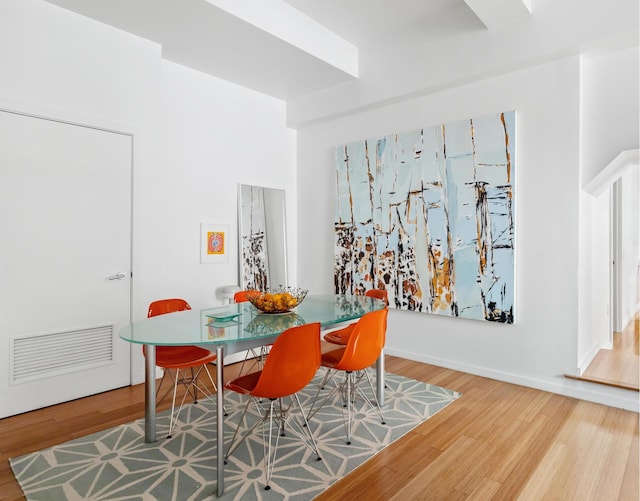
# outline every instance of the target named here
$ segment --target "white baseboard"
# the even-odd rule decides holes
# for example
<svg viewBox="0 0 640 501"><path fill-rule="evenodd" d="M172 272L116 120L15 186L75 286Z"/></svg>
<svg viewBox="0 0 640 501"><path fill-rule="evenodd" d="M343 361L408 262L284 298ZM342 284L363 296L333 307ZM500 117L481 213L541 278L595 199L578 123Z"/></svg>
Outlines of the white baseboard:
<svg viewBox="0 0 640 501"><path fill-rule="evenodd" d="M640 400L638 392L582 381L566 378L563 374L552 380L544 380L526 377L516 374L503 372L426 356L418 356L412 352L407 352L385 348L386 354L450 369L518 385L558 394L587 401L640 413Z"/></svg>
<svg viewBox="0 0 640 501"><path fill-rule="evenodd" d="M592 347L592 348L579 364L576 376L581 376L591 363L601 349L612 349L613 344L611 341L601 346L596 345Z"/></svg>
<svg viewBox="0 0 640 501"><path fill-rule="evenodd" d="M225 366L239 362L242 362L245 358L247 352L245 351L241 351L243 352L239 352L224 356L224 364Z"/></svg>

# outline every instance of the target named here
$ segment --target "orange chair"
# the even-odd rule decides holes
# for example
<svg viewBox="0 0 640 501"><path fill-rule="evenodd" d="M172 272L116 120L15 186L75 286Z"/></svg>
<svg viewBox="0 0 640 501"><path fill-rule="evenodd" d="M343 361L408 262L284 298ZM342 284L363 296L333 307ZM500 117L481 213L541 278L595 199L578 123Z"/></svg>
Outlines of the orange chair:
<svg viewBox="0 0 640 501"><path fill-rule="evenodd" d="M321 365L328 369L314 398L308 418L310 419L324 404L331 397L338 393L341 397L343 409L346 408L345 424L347 435L347 444L351 445L352 417L352 406L357 392L371 408L376 410L383 424L386 424L377 397L376 392L369 376L365 369L374 363L381 354L385 343L388 308L364 314L355 325L346 345L340 348L322 354ZM325 397L320 404L316 406L317 398L333 371L343 371L345 375L343 382L337 382L334 388ZM375 406L362 390L360 383L366 379L375 402Z"/></svg>
<svg viewBox="0 0 640 501"><path fill-rule="evenodd" d="M234 295L234 302L237 303L245 302L249 301L249 296L252 294L259 294L259 291L250 289L251 290L245 290L237 291Z"/></svg>
<svg viewBox="0 0 640 501"><path fill-rule="evenodd" d="M207 364L216 360L216 354L196 346L156 346L156 366L163 368L164 373L157 391L159 393L167 372L173 380L173 394L170 424L167 438L171 438L174 422L178 417L188 394L192 395L196 404L198 399L198 390L211 399L211 392L198 383L198 377L204 368L214 391L218 390L208 369ZM152 302L149 307L148 317L166 314L191 309L190 305L182 299L165 299ZM186 388L178 411L174 414L178 382L184 384ZM190 370L190 376L183 374L186 369ZM176 370L175 378L170 370ZM147 354L144 345L143 353Z"/></svg>
<svg viewBox="0 0 640 501"><path fill-rule="evenodd" d="M257 366L258 369L262 368L265 358L269 351L269 345L260 347L259 353L254 349L247 350L245 357L241 365L239 373L241 375L244 371L244 367L248 360L253 360L253 361L248 370L250 370ZM259 294L261 293L257 290L250 289L238 291L234 294L234 303L248 302L250 294Z"/></svg>
<svg viewBox="0 0 640 501"><path fill-rule="evenodd" d="M258 425L263 424L263 442L265 465L266 490L270 489L270 483L280 435L284 436L285 424L315 453L320 461L318 448L299 400L297 393L312 380L320 365L320 324L317 322L289 328L278 336L269 353L261 371L240 376L227 383L224 388L250 397L242 413L229 447L225 455L225 463L238 446L253 432ZM263 414L255 423L238 437L238 433L243 424L248 409L252 401ZM295 401L302 416L302 424L293 419L286 422ZM264 425L269 422L268 439L265 439ZM291 396L290 402L285 405L283 397ZM274 430L273 419L278 425ZM262 399L269 401L261 404Z"/></svg>
<svg viewBox="0 0 640 501"><path fill-rule="evenodd" d="M345 327L328 333L324 336L324 340L331 343L343 346L347 344L348 339L352 332L356 324L355 322ZM386 290L380 289L372 289L365 292L365 296L376 298L384 301L388 307L388 295Z"/></svg>

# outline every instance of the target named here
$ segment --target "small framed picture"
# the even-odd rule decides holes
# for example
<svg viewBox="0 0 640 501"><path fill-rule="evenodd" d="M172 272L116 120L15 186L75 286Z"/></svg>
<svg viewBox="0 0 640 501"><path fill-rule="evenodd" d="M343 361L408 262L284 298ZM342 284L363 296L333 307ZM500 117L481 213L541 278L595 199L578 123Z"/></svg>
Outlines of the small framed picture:
<svg viewBox="0 0 640 501"><path fill-rule="evenodd" d="M230 241L229 234L229 226L220 224L201 223L201 263L205 264L225 262L229 262L229 245Z"/></svg>

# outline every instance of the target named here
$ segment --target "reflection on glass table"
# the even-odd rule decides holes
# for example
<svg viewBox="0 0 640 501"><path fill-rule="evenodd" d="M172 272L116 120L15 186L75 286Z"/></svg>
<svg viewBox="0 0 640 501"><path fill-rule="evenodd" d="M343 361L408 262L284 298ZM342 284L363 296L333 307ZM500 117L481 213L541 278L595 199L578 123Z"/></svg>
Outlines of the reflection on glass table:
<svg viewBox="0 0 640 501"><path fill-rule="evenodd" d="M259 336L266 335L271 335L280 333L289 328L306 324L307 323L302 317L293 312L278 314L273 315L261 314L255 316L244 329L245 331Z"/></svg>

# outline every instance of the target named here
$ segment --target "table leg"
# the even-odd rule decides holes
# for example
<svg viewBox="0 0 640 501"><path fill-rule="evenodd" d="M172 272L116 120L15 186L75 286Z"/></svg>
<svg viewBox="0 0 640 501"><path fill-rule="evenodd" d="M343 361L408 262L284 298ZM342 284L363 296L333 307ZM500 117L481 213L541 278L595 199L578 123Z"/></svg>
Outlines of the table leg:
<svg viewBox="0 0 640 501"><path fill-rule="evenodd" d="M224 403L223 386L224 388L223 369L224 365L223 354L223 345L217 345L216 350L217 359L216 362L217 392L216 401L217 423L217 497L223 496L224 491Z"/></svg>
<svg viewBox="0 0 640 501"><path fill-rule="evenodd" d="M378 401L381 408L384 404L384 390L385 386L384 377L385 372L384 365L384 351L382 350L378 359L376 363L376 371L377 393Z"/></svg>
<svg viewBox="0 0 640 501"><path fill-rule="evenodd" d="M145 443L151 443L156 441L156 399L155 382L156 360L156 345L145 345Z"/></svg>

